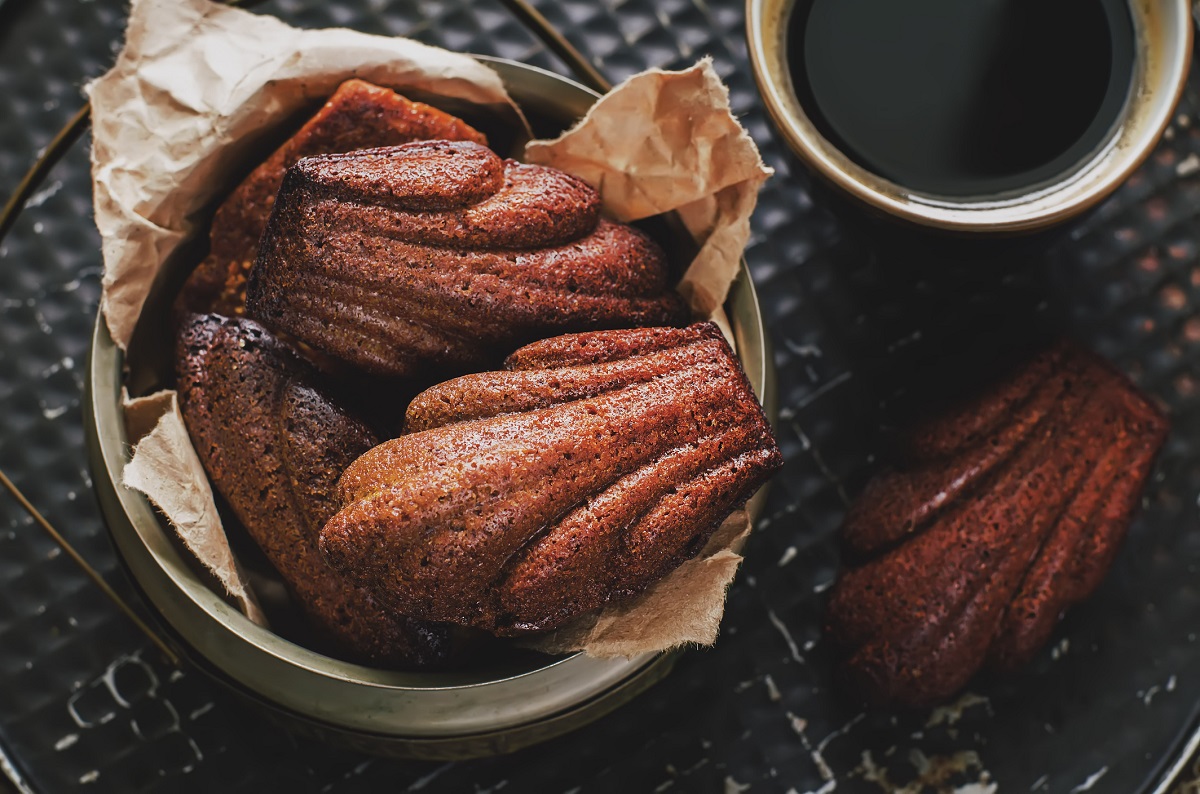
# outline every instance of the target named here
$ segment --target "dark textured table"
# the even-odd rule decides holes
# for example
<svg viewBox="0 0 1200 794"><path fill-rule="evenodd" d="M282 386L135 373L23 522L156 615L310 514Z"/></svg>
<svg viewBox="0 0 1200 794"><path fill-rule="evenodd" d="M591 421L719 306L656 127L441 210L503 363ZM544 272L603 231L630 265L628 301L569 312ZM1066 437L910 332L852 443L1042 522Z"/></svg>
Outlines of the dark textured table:
<svg viewBox="0 0 1200 794"><path fill-rule="evenodd" d="M740 3L725 0L539 0L538 7L614 80L651 66L680 67L709 54L731 87L733 106L778 173L764 191L747 255L776 347L782 409L780 435L787 459L730 598L721 638L714 648L688 653L671 676L632 704L573 735L510 757L448 764L385 761L315 745L280 731L196 671L174 671L7 497L0 497L0 745L4 773L33 792L665 791L705 792L990 791L1151 792L1183 750L1200 696L1200 529L1197 524L1200 357L1200 135L1190 123L1200 102L1194 78L1179 117L1152 160L1091 217L1054 237L1012 244L930 242L877 226L815 189L768 124L746 59ZM838 565L834 535L847 501L877 464L884 432L930 393L954 382L959 368L991 360L1026 340L1069 331L1114 361L1172 410L1174 430L1123 554L1096 599L1070 615L1032 669L1013 680L979 680L954 708L916 714L862 714L832 687L832 654L820 637L821 601ZM127 599L137 599L121 575L91 492L80 418L82 374L101 281L98 235L91 223L86 139L42 183L0 249L0 466ZM0 196L8 196L39 151L82 103L80 85L106 68L119 46L126 5L112 0L6 0L0 3ZM566 70L495 0L280 1L258 7L303 27L339 25L519 60L561 72Z"/></svg>

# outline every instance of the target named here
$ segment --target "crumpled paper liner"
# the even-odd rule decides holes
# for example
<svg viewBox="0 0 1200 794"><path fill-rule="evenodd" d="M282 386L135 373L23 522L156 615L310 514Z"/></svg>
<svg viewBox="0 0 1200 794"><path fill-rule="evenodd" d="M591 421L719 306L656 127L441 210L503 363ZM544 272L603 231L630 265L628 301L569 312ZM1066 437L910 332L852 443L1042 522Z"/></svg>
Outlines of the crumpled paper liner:
<svg viewBox="0 0 1200 794"><path fill-rule="evenodd" d="M587 181L599 190L605 211L624 222L675 211L701 248L677 287L698 315L708 317L724 303L750 233L749 222L761 184L771 175L750 136L731 114L728 90L714 70L709 57L686 70L672 73L654 68L629 79L596 102L581 122L555 140L529 142L525 154L526 161L556 167Z"/></svg>
<svg viewBox="0 0 1200 794"><path fill-rule="evenodd" d="M411 42L338 30L299 31L273 19L199 0L134 0L124 51L111 71L87 87L93 103L93 185L105 264L101 305L112 336L123 348L128 342L150 289L168 255L198 230L194 218L229 182L250 137L315 99L330 95L342 80L355 75L403 91L410 86L431 95L489 105L511 105L496 74L469 58ZM701 247L679 286L699 316L718 313L738 268L759 186L769 173L750 138L732 116L725 88L707 60L681 72L650 71L631 78L597 102L584 119L556 140L531 142L525 151L528 161L554 165L598 187L607 213L627 221L674 210ZM690 643L711 644L716 638L727 588L741 559L737 553L750 525L744 510L730 517L702 552L631 603L609 608L538 640L539 647L556 652L579 650L598 657L629 656ZM207 478L187 436L173 392L126 402L127 420L137 448L124 476L125 484L147 494L252 620L262 618L226 542Z"/></svg>
<svg viewBox="0 0 1200 794"><path fill-rule="evenodd" d="M214 525L220 530L220 520L208 478L195 478L195 471L204 471L187 433L175 391L163 391L127 403L127 425L136 432L145 427L145 417L158 412L158 422L140 440L137 453L123 471L123 485L142 492L168 516L183 542L224 586L246 616L259 625L267 626L267 621L252 591L248 587L223 531L213 531Z"/></svg>

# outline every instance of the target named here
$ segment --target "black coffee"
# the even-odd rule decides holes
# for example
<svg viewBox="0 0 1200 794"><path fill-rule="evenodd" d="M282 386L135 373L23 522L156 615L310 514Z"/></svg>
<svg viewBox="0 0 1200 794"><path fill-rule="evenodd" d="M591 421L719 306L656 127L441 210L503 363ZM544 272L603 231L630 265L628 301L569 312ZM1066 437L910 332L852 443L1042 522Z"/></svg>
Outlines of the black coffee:
<svg viewBox="0 0 1200 794"><path fill-rule="evenodd" d="M1082 160L1104 142L1121 113L1130 92L1134 63L1134 28L1126 0L798 0L790 24L788 43L794 84L803 107L823 134L861 166L913 190L955 197L993 195L1045 182Z"/></svg>

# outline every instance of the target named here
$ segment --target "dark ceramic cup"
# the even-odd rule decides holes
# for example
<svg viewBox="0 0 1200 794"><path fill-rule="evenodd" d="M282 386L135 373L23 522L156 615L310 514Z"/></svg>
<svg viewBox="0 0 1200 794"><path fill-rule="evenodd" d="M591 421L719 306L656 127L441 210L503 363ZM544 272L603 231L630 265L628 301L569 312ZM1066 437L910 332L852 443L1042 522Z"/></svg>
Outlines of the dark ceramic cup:
<svg viewBox="0 0 1200 794"><path fill-rule="evenodd" d="M921 227L965 234L1031 232L1045 229L1076 217L1105 199L1146 158L1169 123L1188 76L1193 36L1188 0L1128 0L1136 44L1131 88L1122 110L1103 142L1083 159L1048 180L994 196L960 197L940 196L908 188L860 166L819 132L798 96L793 83L788 44L789 21L798 0L747 0L747 33L753 69L766 106L788 145L811 169L839 191L881 213Z"/></svg>

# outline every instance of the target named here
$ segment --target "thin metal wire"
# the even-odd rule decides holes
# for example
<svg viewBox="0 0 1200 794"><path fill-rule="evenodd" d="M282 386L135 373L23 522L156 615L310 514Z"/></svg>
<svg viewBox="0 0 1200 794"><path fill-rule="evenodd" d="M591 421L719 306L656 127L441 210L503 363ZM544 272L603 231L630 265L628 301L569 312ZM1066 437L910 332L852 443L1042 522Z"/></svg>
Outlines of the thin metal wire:
<svg viewBox="0 0 1200 794"><path fill-rule="evenodd" d="M0 243L11 229L32 193L88 126L90 119L90 104L85 104L55 136L38 159L25 175L0 212ZM133 610L104 580L100 575L42 515L7 476L0 470L0 482L29 514L39 526L60 547L115 606L132 621L137 628L148 637L172 666L180 667L181 659Z"/></svg>
<svg viewBox="0 0 1200 794"><path fill-rule="evenodd" d="M24 176L0 212L0 243L5 238L30 197L49 172L65 154L89 124L91 112L90 103L85 103L51 141L42 154ZM238 7L251 7L262 0L223 0L226 5Z"/></svg>
<svg viewBox="0 0 1200 794"><path fill-rule="evenodd" d="M0 240L1 242L16 220L31 195L53 167L65 154L86 128L90 118L90 104L85 104L57 134L48 145L43 153L25 175L0 212Z"/></svg>
<svg viewBox="0 0 1200 794"><path fill-rule="evenodd" d="M181 664L180 658L124 601L29 501L4 472L0 470L0 485L4 486L42 529L51 537L119 609L156 645L170 664L177 667Z"/></svg>
<svg viewBox="0 0 1200 794"><path fill-rule="evenodd" d="M599 93L607 93L612 87L611 82L536 9L526 0L501 0L501 2L547 46L566 63L578 80Z"/></svg>

